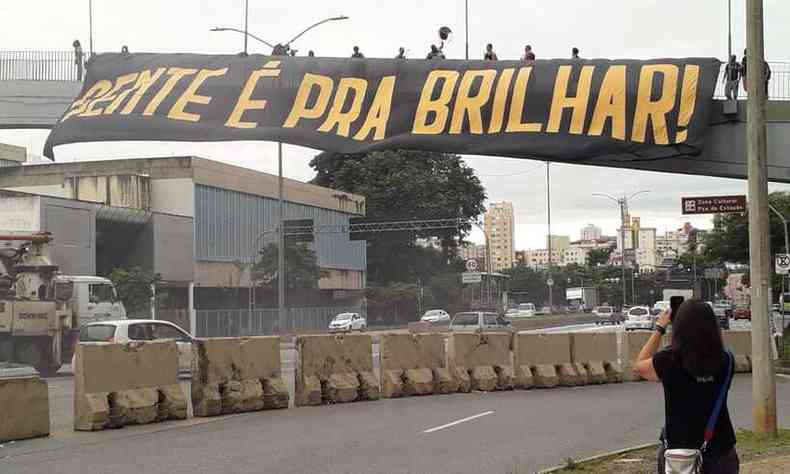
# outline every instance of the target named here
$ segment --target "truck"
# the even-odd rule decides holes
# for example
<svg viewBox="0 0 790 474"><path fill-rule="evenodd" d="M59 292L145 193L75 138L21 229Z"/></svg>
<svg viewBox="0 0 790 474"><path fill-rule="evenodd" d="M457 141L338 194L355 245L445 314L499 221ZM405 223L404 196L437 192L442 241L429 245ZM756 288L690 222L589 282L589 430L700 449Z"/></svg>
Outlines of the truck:
<svg viewBox="0 0 790 474"><path fill-rule="evenodd" d="M111 281L105 278L93 276L71 276L61 274L50 258L49 245L52 239L49 233L44 232L29 235L21 234L0 235L0 361L14 362L31 365L44 376L53 374L72 357L80 328L83 324L104 320L126 319L126 311L119 299Z"/></svg>
<svg viewBox="0 0 790 474"><path fill-rule="evenodd" d="M570 305L578 307L580 312L589 312L599 305L597 288L593 287L578 287L574 288L566 288L566 299Z"/></svg>

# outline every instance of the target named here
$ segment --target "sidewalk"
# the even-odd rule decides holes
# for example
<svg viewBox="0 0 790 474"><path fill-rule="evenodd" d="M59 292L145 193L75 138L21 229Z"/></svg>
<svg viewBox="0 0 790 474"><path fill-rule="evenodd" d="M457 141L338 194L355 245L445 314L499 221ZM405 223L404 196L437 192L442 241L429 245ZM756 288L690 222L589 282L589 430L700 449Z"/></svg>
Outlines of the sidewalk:
<svg viewBox="0 0 790 474"><path fill-rule="evenodd" d="M790 456L783 456L781 457L776 457L749 463L744 465L741 470L741 474L780 474L790 472Z"/></svg>

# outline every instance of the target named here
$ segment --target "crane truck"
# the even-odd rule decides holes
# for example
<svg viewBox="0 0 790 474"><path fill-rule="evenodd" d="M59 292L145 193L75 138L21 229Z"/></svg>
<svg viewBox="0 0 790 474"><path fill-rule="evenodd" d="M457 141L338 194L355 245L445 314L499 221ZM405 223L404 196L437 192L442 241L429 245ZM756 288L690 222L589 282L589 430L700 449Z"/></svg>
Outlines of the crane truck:
<svg viewBox="0 0 790 474"><path fill-rule="evenodd" d="M104 278L92 276L69 276L58 273L59 267L52 262L49 251L52 238L49 233L21 234L0 235L0 360L32 365L44 376L57 372L63 363L71 359L81 325L99 320L126 319L124 306L118 299L111 281Z"/></svg>

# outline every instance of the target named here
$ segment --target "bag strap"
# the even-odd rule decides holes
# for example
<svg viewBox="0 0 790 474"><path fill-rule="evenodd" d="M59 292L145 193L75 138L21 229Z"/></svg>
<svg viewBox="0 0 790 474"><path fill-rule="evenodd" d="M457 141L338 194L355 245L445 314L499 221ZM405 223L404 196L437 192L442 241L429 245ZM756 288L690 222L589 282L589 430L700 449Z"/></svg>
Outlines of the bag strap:
<svg viewBox="0 0 790 474"><path fill-rule="evenodd" d="M709 441L713 438L715 426L723 404L727 391L729 387L732 375L733 357L729 351L725 351L727 358L727 369L724 382L723 383L713 410L707 423L704 435L704 441L701 450L704 452Z"/></svg>

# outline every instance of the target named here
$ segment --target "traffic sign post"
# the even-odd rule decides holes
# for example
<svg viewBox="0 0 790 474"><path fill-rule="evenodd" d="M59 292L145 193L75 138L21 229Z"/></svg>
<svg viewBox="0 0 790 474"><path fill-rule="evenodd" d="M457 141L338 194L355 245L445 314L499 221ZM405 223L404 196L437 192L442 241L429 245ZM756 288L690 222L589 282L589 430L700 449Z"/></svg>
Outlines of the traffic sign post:
<svg viewBox="0 0 790 474"><path fill-rule="evenodd" d="M465 263L465 267L468 272L474 272L478 271L479 267L479 265L476 259L467 259Z"/></svg>
<svg viewBox="0 0 790 474"><path fill-rule="evenodd" d="M788 275L790 272L790 254L776 254L775 261L775 270L777 274L782 275Z"/></svg>

